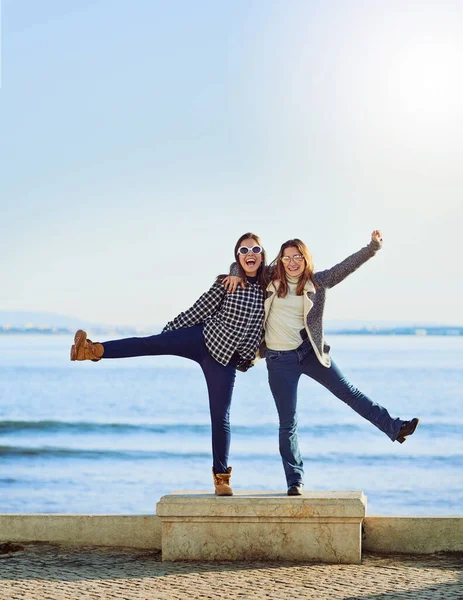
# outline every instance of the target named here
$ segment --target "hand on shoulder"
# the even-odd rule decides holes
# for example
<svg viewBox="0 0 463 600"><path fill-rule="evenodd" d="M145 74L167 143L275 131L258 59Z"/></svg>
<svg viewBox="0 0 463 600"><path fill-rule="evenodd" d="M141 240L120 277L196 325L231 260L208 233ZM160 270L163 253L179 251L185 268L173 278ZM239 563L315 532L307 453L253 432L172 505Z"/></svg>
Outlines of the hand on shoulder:
<svg viewBox="0 0 463 600"><path fill-rule="evenodd" d="M222 280L222 284L229 293L234 293L240 284L243 289L247 288L244 280L238 276L228 275Z"/></svg>

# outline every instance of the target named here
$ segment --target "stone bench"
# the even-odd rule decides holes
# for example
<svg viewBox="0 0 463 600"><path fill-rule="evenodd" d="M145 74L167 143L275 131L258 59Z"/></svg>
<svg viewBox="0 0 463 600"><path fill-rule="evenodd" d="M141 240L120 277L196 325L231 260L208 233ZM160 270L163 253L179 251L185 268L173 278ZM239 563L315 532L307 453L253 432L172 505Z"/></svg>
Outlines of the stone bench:
<svg viewBox="0 0 463 600"><path fill-rule="evenodd" d="M178 491L162 497L157 504L157 515L162 523L162 561L189 560L245 560L250 559L273 560L312 561L359 564L361 560L362 524L366 508L366 498L361 491L304 492L303 496L290 497L280 492L257 491L237 492L231 497L218 497L203 491Z"/></svg>

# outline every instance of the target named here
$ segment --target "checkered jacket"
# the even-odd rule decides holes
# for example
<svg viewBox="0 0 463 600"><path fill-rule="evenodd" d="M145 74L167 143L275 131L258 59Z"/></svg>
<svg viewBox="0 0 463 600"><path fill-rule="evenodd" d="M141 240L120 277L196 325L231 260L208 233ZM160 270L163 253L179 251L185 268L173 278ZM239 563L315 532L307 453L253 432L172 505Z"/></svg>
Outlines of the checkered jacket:
<svg viewBox="0 0 463 600"><path fill-rule="evenodd" d="M227 292L221 282L217 279L210 289L201 296L192 307L181 313L164 327L163 331L170 331L203 323L205 344L211 356L221 364L227 365L236 352L239 356L236 367L240 370L247 370L251 365L262 338L264 312L263 301L263 291L259 284L248 282L245 289L239 288L233 293Z"/></svg>

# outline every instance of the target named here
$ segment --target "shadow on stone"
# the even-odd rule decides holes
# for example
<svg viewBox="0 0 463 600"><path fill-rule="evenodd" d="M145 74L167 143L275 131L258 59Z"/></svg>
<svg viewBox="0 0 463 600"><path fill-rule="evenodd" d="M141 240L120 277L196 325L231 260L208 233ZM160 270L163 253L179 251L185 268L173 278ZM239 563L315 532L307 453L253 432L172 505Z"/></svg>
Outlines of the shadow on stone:
<svg viewBox="0 0 463 600"><path fill-rule="evenodd" d="M7 543L1 543L0 546L0 554L8 554L18 552L25 550L25 547L19 544L15 544L10 542L5 542Z"/></svg>

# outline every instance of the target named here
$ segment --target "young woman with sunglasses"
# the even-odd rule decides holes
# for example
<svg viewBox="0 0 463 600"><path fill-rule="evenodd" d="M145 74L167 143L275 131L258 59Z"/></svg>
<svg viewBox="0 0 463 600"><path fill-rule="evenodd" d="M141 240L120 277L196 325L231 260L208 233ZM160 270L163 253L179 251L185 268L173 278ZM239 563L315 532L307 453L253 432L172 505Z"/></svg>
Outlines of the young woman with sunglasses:
<svg viewBox="0 0 463 600"><path fill-rule="evenodd" d="M371 400L348 381L329 356L330 347L325 343L323 333L323 314L327 290L338 284L373 256L382 246L381 231L374 230L368 245L328 270L314 272L312 257L306 245L299 239L289 240L282 245L277 258L268 270L269 283L266 290L264 325L265 341L259 351L260 356L266 356L269 383L279 416L279 447L288 487L288 495L301 495L303 486L303 463L298 444L297 431L297 389L300 376L304 374L320 383L364 418L372 423L393 441L404 442L406 437L413 434L419 422L417 418L407 421L391 417L386 409ZM231 289L235 287L238 279L229 277L224 280L224 284ZM237 274L233 266L232 273Z"/></svg>
<svg viewBox="0 0 463 600"><path fill-rule="evenodd" d="M110 359L157 355L175 355L193 360L201 366L207 383L212 429L213 476L216 496L232 496L230 481L232 468L228 464L230 441L230 426L229 415L236 370L246 371L250 366L261 340L264 311L263 307L264 275L266 264L266 255L258 236L249 232L241 236L235 246L234 255L243 284L235 295L227 292L222 283L223 276L217 277L211 288L200 297L191 308L181 313L166 325L160 334L147 337L123 339L94 344L83 330L77 331L71 351L71 361Z"/></svg>

